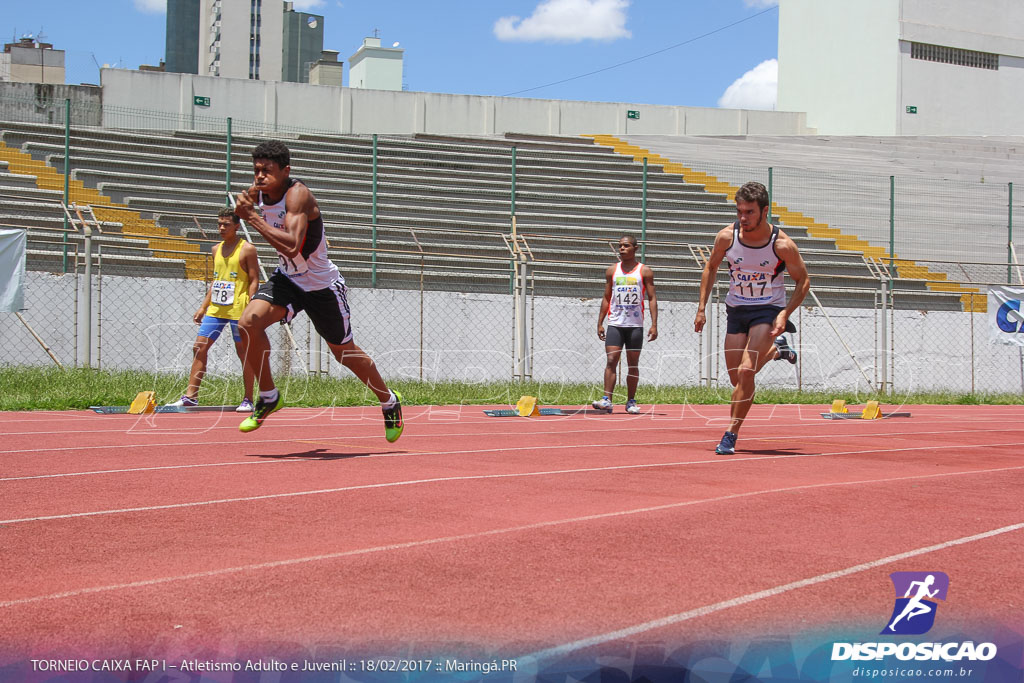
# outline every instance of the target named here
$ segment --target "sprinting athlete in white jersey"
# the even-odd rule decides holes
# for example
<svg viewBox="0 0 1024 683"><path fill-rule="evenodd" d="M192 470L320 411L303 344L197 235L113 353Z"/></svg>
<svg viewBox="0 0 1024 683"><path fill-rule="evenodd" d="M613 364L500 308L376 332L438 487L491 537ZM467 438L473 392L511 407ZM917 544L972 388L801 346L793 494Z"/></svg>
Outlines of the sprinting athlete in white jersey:
<svg viewBox="0 0 1024 683"><path fill-rule="evenodd" d="M605 274L606 284L597 322L597 336L605 342L606 362L604 373L604 396L592 404L594 408L611 411L613 403L612 398L616 381L616 370L623 347L626 351L628 369L626 413L636 414L640 412L635 396L639 378L638 363L644 339L643 331L644 319L644 300L646 296L650 303L651 325L648 332L648 340L653 341L658 337L657 325L658 315L657 300L652 269L636 260L637 241L635 237L626 235L619 240L619 262L607 268ZM603 325L607 314L607 333Z"/></svg>
<svg viewBox="0 0 1024 683"><path fill-rule="evenodd" d="M290 177L290 151L281 141L266 141L253 150L254 183L248 191L237 196L235 212L266 239L278 252L279 266L246 306L239 323L249 342L247 359L259 383L260 395L252 415L240 424L239 429L245 433L257 429L268 416L283 405L272 377L269 359L270 344L265 329L280 320L289 321L304 309L339 362L352 371L380 400L384 416L386 437L389 442L397 441L404 428L399 395L389 390L372 359L353 342L345 280L328 257L322 217L316 200L305 184Z"/></svg>
<svg viewBox="0 0 1024 683"><path fill-rule="evenodd" d="M809 276L796 244L779 228L768 223L769 201L767 190L761 183L748 182L736 192L737 221L721 230L716 236L713 249L702 274L699 305L695 320L695 331L700 332L706 323L705 310L718 269L723 259L728 259L730 282L727 298L727 333L725 339L725 359L733 391L730 412L730 425L716 448L718 454L733 454L740 428L750 408L755 390L754 376L770 360L785 360L795 364L796 355L781 333L797 331L788 318L809 292ZM783 271L788 271L796 286L787 306L783 281Z"/></svg>

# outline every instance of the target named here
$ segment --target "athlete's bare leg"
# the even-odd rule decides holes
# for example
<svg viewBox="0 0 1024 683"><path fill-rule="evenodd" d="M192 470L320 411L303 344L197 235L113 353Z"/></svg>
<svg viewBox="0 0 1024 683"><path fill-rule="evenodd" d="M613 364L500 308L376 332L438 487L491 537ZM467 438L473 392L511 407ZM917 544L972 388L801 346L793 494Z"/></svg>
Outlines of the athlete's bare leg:
<svg viewBox="0 0 1024 683"><path fill-rule="evenodd" d="M770 334L771 325L766 323L752 326L746 337L745 347L740 352L733 346L731 355L728 348L730 337L743 335L726 335L727 353L726 354L730 378L735 387L731 398L729 431L738 434L744 420L751 406L755 391L755 375L772 356L773 351L777 352L774 345L774 339ZM739 354L739 362L734 361Z"/></svg>
<svg viewBox="0 0 1024 683"><path fill-rule="evenodd" d="M252 370L246 363L247 345L245 334L240 332L241 340L234 343L236 352L242 364L243 370L244 398L253 401L254 374Z"/></svg>
<svg viewBox="0 0 1024 683"><path fill-rule="evenodd" d="M391 393L385 382L382 378L372 358L353 342L353 340L341 345L327 343L336 359L355 374L377 397L383 403L390 399Z"/></svg>
<svg viewBox="0 0 1024 683"><path fill-rule="evenodd" d="M209 337L197 337L192 349L193 353L193 360L190 371L189 383L186 390L185 395L190 398L197 399L201 383L206 371L208 360L208 352L213 342Z"/></svg>
<svg viewBox="0 0 1024 683"><path fill-rule="evenodd" d="M627 350L626 353L628 370L627 381L628 400L634 400L639 380L639 359L641 352L640 350Z"/></svg>
<svg viewBox="0 0 1024 683"><path fill-rule="evenodd" d="M617 367L619 363L621 355L622 347L606 346L606 365L604 371L604 395L611 399L616 385L617 375Z"/></svg>
<svg viewBox="0 0 1024 683"><path fill-rule="evenodd" d="M275 388L270 365L270 343L266 331L267 327L283 319L288 314L285 307L273 305L264 300L254 299L247 305L239 322L240 333L248 346L245 356L245 364L257 382L261 392L271 391Z"/></svg>

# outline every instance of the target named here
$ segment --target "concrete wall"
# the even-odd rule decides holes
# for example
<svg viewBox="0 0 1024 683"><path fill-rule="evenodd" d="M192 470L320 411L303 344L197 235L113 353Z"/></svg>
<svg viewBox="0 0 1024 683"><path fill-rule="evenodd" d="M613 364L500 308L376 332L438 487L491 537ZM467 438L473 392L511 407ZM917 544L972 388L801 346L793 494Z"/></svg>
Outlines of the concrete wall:
<svg viewBox="0 0 1024 683"><path fill-rule="evenodd" d="M29 83L0 82L0 120L40 123L62 124L64 120L65 99L71 99L73 125L101 125L101 89L93 86L63 85L48 85Z"/></svg>
<svg viewBox="0 0 1024 683"><path fill-rule="evenodd" d="M385 377L441 382L507 380L513 376L514 305L510 295L432 292L354 289L349 294L356 342L374 357ZM107 276L93 282L93 367L169 372L180 378L165 398L184 389L196 327L190 320L205 291L201 282ZM888 335L894 350L889 369L897 394L922 390L1001 392L1024 392L1024 370L1019 349L991 344L984 313L898 311ZM771 362L758 378L761 385L804 389L864 391L862 369L873 383L880 379L880 316L875 310L829 309L830 322L819 308L803 307L793 317L801 333L790 340L801 354L800 373L786 362ZM600 384L604 364L603 348L594 331L600 300L537 296L530 311L533 377L542 381ZM721 352L725 307L709 306L709 336L703 339L692 331L694 303L663 302L659 307L659 340L646 343L641 358L641 384L697 385L709 370L725 398L730 390ZM76 288L79 318L85 295L83 278L27 272L24 316L65 364L75 364ZM316 337L304 315L292 325L300 353L287 352L282 327L270 328L276 373L299 372L316 359ZM0 364L48 365L52 362L24 328L13 319L0 328ZM209 371L215 375L239 375L240 364L226 335L212 347ZM337 378L349 375L323 348L321 367ZM857 360L850 357L832 326L839 330ZM78 340L79 363L85 342ZM144 306L139 305L140 292L146 293ZM76 331L86 329L81 318Z"/></svg>
<svg viewBox="0 0 1024 683"><path fill-rule="evenodd" d="M900 19L900 53L899 60L900 100L898 104L898 134L963 135L981 135L1020 134L1019 110L1024 106L1024 6L1016 0L990 0L980 3L966 3L953 0L903 0ZM910 42L924 43L997 54L999 58L999 70L993 70L938 63L910 58ZM917 106L917 114L906 114L906 106Z"/></svg>
<svg viewBox="0 0 1024 683"><path fill-rule="evenodd" d="M103 105L120 109L155 110L183 117L198 116L254 122L271 130L313 130L342 133L499 135L508 132L554 135L573 135L589 133L636 134L811 134L803 113L754 111L616 103L605 103L372 90L207 77L192 75L102 69ZM194 107L192 95L211 97L211 107ZM626 119L628 110L640 111L640 120Z"/></svg>
<svg viewBox="0 0 1024 683"><path fill-rule="evenodd" d="M945 0L864 0L854 3L831 0L782 0L780 6L778 108L807 113L807 124L823 135L1019 135L1019 111L1024 105L1024 6L1017 0L990 0L980 3ZM991 70L910 58L912 42L999 54L999 70ZM906 112L908 105L918 108L915 114Z"/></svg>
<svg viewBox="0 0 1024 683"><path fill-rule="evenodd" d="M862 0L853 3L830 0L780 0L778 56L778 105L780 109L807 112L807 124L823 134L893 135L896 131L898 40L898 3L891 0Z"/></svg>

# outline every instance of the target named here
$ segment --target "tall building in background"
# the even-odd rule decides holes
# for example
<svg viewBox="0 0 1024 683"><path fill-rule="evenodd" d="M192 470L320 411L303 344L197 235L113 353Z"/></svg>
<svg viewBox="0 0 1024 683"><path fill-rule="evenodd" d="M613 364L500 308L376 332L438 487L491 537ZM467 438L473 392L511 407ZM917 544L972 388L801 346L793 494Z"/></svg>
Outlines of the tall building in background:
<svg viewBox="0 0 1024 683"><path fill-rule="evenodd" d="M283 22L283 56L281 81L308 83L310 67L320 60L323 50L324 16L293 10L291 2L285 2Z"/></svg>
<svg viewBox="0 0 1024 683"><path fill-rule="evenodd" d="M283 25L283 0L200 0L199 33L199 75L257 80L281 80Z"/></svg>
<svg viewBox="0 0 1024 683"><path fill-rule="evenodd" d="M168 3L166 38L166 71L257 80L309 82L309 67L320 58L323 48L324 16L294 10L291 2L279 0L173 0Z"/></svg>
<svg viewBox="0 0 1024 683"><path fill-rule="evenodd" d="M200 0L172 0L167 3L165 58L165 71L169 72L198 74L199 70L199 30Z"/></svg>
<svg viewBox="0 0 1024 683"><path fill-rule="evenodd" d="M5 44L0 59L0 80L26 83L65 84L65 52L61 50L54 50L52 44L40 42L37 38L30 35L21 38L18 42Z"/></svg>

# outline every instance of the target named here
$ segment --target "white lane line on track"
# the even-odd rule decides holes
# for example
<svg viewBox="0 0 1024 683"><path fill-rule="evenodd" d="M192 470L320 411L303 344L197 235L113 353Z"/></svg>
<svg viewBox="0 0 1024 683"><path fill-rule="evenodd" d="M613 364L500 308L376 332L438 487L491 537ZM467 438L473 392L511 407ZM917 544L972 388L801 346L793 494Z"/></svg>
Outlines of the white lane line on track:
<svg viewBox="0 0 1024 683"><path fill-rule="evenodd" d="M705 425L680 424L686 421L691 421L701 416L691 415L675 418L647 419L642 415L637 417L615 416L587 417L588 421L611 421L621 418L619 430L636 430L639 422L647 430L698 429L719 429L727 425L728 415L704 419ZM49 431L12 432L0 432L0 436L26 436L115 433L129 432L156 436L183 432L206 433L218 430L237 431L237 425L233 423L228 425L213 425L206 427L189 427L182 429L159 428L137 429L133 426L117 429L80 430L57 429ZM314 427L326 429L358 426L365 421L377 425L378 419L340 420L312 425L306 420L288 422L285 416L263 426L262 431ZM822 409L816 409L812 415L794 422L779 424L780 418L764 417L746 418L745 429L764 428L774 428L819 427L823 424L818 414ZM409 418L406 423L413 425L493 424L498 418L461 418L457 420L421 420ZM945 424L957 419L957 416L927 415L915 419L909 426ZM1008 418L1016 416L1008 414L1003 416L979 417L970 417L971 424L994 423L1005 423ZM543 424L565 423L566 419L550 418L540 418L535 422ZM594 431L590 429L558 430L530 433L572 433ZM845 421L832 424L834 428L841 426L853 427L864 423L856 421ZM352 436L347 438L378 439L379 434ZM430 437L438 435L413 432L405 436ZM469 432L449 436L479 436L481 432ZM505 434L523 434L521 431L505 432ZM709 420L713 420L716 424L705 424ZM616 429L595 431L617 431Z"/></svg>
<svg viewBox="0 0 1024 683"><path fill-rule="evenodd" d="M351 491L387 488L412 485L494 479L501 479L654 468L690 466L688 465L735 463L766 459L784 459L901 452L927 450L935 450L930 446L896 449L882 449L810 454L799 454L690 461L662 463L650 463L556 470L478 475L468 475L375 483L332 488L250 496L183 503L172 503L160 505L71 513L4 520L0 520L0 526L20 523L46 521L185 508L329 494ZM1002 444L981 444L959 448L988 448L1008 446L1018 447L1019 441ZM1022 466L994 469L990 471L1023 470Z"/></svg>
<svg viewBox="0 0 1024 683"><path fill-rule="evenodd" d="M218 463L202 463L182 465L155 466L34 475L0 478L0 482L95 475L223 466L271 464L282 462L310 462L311 459L297 457L291 460L263 461L234 461ZM427 455L476 454L522 450L585 448L606 448L610 444L571 444L559 446L530 446L495 449L482 449L435 452L417 451L413 452L383 453L360 456L365 458L418 456ZM853 440L859 436L888 437L897 438L907 436L901 432L893 433L874 433L867 435L833 434L814 437L821 440L834 439ZM707 443L706 438L674 442L646 442L633 444L639 446L672 445L686 445ZM330 445L326 440L322 443L313 439L285 439L283 440L265 440L261 443L297 442L295 443ZM203 442L191 443L160 444L161 446L178 447L200 445L219 445L230 444L236 442ZM918 435L933 435L968 433L973 433L977 430L945 430L947 431L917 432ZM713 461L695 461L695 463L722 462L792 456L766 455L756 458L720 459ZM998 430L988 430L987 433L1024 431L1024 429L1007 428ZM752 440L773 440L781 437L756 437ZM833 454L802 454L812 456ZM867 454L877 451L862 451ZM143 446L123 446L126 448ZM352 437L340 437L348 440ZM620 430L606 430L614 432ZM89 448L103 448L98 446Z"/></svg>
<svg viewBox="0 0 1024 683"><path fill-rule="evenodd" d="M637 635L648 631L673 625L745 604L774 597L792 591L838 579L854 574L930 553L1024 529L1024 523L1019 523L911 550L839 570L796 581L672 615L609 632L574 641L532 653L519 656L519 660L530 659L535 661L564 655L573 651Z"/></svg>
<svg viewBox="0 0 1024 683"><path fill-rule="evenodd" d="M732 501L737 499L807 490L958 476L964 476L1024 468L1022 466L989 470L973 470L949 473L802 485L732 494L710 498L543 522L478 532L405 542L276 561L238 566L146 580L86 588L0 602L0 608L4 608L45 601L125 589L145 587L186 580L208 578L230 574L276 568L395 550L400 550L475 539L560 526L675 509L708 503ZM863 565L857 565L858 571L899 559L969 541L962 539L924 548ZM1024 528L1022 523L964 538L974 540ZM791 591L797 584L812 585L818 577L787 585ZM820 576L841 576L851 572L852 568ZM734 599L742 600L747 596Z"/></svg>
<svg viewBox="0 0 1024 683"><path fill-rule="evenodd" d="M10 455L24 453L39 453L115 449L142 449L160 447L212 446L250 443L254 444L323 441L333 438L348 440L359 438L371 438L379 440L380 436L365 437L341 435L336 437L324 437L308 436L278 439L240 440L128 444L116 444L8 450L0 450L0 455ZM899 437L908 438L944 434L969 434L980 433L981 429L959 429L915 432L889 432L825 434L805 435L809 439L847 439L877 437ZM474 453L496 452L558 448L605 447L610 444L586 444L584 445L531 446L468 450L452 450L441 452L422 451L373 454L373 457L396 457L427 454ZM654 442L640 445L678 445L707 442L708 438L682 441ZM456 436L486 437L490 435L480 433L460 435L459 434L439 434L421 435L425 438L452 438ZM757 436L744 436L743 442L777 439L777 436L761 435ZM986 429L985 433L1024 431L1024 428L1005 427L997 429ZM592 433L596 430L576 430L572 432L557 430L546 434L551 435L574 433ZM693 427L674 427L673 430L692 431ZM792 429L794 425L778 425L784 429ZM511 435L525 435L522 431ZM606 430L610 432L616 432L624 430Z"/></svg>

